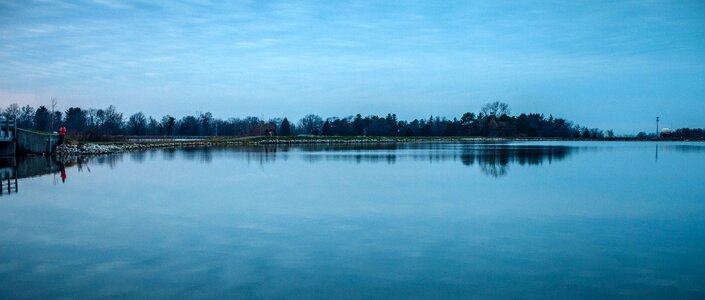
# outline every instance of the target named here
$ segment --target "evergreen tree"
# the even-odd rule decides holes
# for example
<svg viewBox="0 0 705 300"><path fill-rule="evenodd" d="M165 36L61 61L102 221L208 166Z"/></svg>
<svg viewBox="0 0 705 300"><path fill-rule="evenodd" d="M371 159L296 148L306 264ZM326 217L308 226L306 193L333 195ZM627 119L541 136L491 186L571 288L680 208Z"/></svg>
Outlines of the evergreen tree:
<svg viewBox="0 0 705 300"><path fill-rule="evenodd" d="M280 135L285 136L290 136L291 134L291 127L289 122L287 118L286 119L285 117L281 123L279 133L280 131Z"/></svg>
<svg viewBox="0 0 705 300"><path fill-rule="evenodd" d="M50 111L44 106L40 106L35 112L34 117L34 125L36 126L33 128L39 130L44 131L49 131L50 129L51 120L52 116Z"/></svg>
<svg viewBox="0 0 705 300"><path fill-rule="evenodd" d="M331 126L329 122L330 121L325 121L323 125L321 130L321 134L325 136L331 135Z"/></svg>
<svg viewBox="0 0 705 300"><path fill-rule="evenodd" d="M76 107L71 107L66 111L64 120L65 126L69 131L79 132L84 130L87 124L87 117L86 112L80 108Z"/></svg>

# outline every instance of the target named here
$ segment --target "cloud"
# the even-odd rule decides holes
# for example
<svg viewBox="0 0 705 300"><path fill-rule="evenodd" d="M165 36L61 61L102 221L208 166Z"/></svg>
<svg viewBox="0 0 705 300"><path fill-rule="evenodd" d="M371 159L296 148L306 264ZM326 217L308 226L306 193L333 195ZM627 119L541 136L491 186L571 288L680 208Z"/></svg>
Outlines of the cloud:
<svg viewBox="0 0 705 300"><path fill-rule="evenodd" d="M529 97L521 92L544 89L545 99L601 98L606 92L633 100L635 92L604 83L601 78L619 78L625 87L639 82L645 76L679 77L690 96L678 100L693 106L705 92L701 86L705 63L705 21L701 16L705 5L697 2L662 2L647 4L625 2L600 4L567 2L547 4L542 2L500 3L401 2L381 1L346 3L320 1L228 2L202 1L173 2L88 0L81 2L48 1L0 2L0 91L18 91L29 95L38 90L81 97L78 101L103 106L112 103L140 110L157 107L167 90L171 99L206 99L214 107L227 107L234 102L261 100L261 108L306 106L334 110L337 101L356 101L387 108L411 98L419 114L438 107L439 100L450 108L470 97L502 98L519 103ZM577 97L571 88L556 88L556 82L569 87L579 82L594 83L593 90ZM575 102L576 112L593 105Z"/></svg>

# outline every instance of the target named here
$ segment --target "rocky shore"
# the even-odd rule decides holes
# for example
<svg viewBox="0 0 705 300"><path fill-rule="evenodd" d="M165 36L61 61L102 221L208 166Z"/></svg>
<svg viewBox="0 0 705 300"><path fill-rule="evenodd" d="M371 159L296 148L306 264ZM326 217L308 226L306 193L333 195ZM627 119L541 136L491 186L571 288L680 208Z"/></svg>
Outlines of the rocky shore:
<svg viewBox="0 0 705 300"><path fill-rule="evenodd" d="M267 139L255 138L247 138L223 139L170 142L138 143L126 143L104 144L89 143L77 144L63 144L55 149L54 155L58 157L69 157L106 154L145 150L159 148L200 147L231 145L295 145L318 144L335 144L390 143L427 143L460 142L497 141L503 139L489 138L470 138L466 137L456 138L449 137L449 138L357 138L350 139L336 138L271 138Z"/></svg>
<svg viewBox="0 0 705 300"><path fill-rule="evenodd" d="M137 144L121 145L110 145L88 144L74 145L68 144L64 144L59 146L55 149L55 156L76 156L98 154L106 154L120 152L139 150L145 149L145 147L141 145Z"/></svg>
<svg viewBox="0 0 705 300"><path fill-rule="evenodd" d="M158 148L194 147L202 147L231 144L242 144L242 142L229 141L221 142L215 142L199 141L197 142L180 142L158 143L142 143L120 144L99 144L89 143L76 145L70 144L64 144L56 147L54 155L58 157L66 157L94 155L117 153L135 151L139 151Z"/></svg>

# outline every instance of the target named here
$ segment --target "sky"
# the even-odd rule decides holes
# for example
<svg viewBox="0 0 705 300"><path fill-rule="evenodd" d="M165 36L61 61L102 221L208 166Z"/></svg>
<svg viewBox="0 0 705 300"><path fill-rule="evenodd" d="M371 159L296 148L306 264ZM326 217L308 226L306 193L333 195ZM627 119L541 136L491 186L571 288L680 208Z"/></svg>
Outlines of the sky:
<svg viewBox="0 0 705 300"><path fill-rule="evenodd" d="M496 101L510 103L513 113L538 112L566 118L584 126L612 129L625 135L654 129L655 117L660 115L662 127L705 127L705 1L250 1L115 1L111 0L65 1L0 0L0 107L15 103L48 106L52 97L58 100L59 108L115 106L127 116L138 111L158 117L168 114L179 116L208 111L221 118L252 116L299 118L311 112L324 117L396 113L402 120L433 116L460 117L463 112L477 112L484 103Z"/></svg>

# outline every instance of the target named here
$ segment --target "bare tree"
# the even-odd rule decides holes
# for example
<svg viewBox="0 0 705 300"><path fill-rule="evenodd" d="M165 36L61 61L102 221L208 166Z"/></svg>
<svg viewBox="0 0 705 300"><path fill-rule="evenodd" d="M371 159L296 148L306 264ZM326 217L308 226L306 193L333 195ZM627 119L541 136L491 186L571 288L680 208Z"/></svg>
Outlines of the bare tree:
<svg viewBox="0 0 705 300"><path fill-rule="evenodd" d="M20 106L16 103L12 103L6 108L5 109L3 113L7 116L17 117L20 115L21 111Z"/></svg>
<svg viewBox="0 0 705 300"><path fill-rule="evenodd" d="M503 102L495 101L497 102L488 103L483 106L481 110L481 111L483 115L488 116L499 117L503 115L508 115L512 112L508 104Z"/></svg>
<svg viewBox="0 0 705 300"><path fill-rule="evenodd" d="M307 134L313 134L317 133L320 129L323 123L322 118L319 116L314 114L310 114L308 115L307 115L299 121L299 125L303 132Z"/></svg>
<svg viewBox="0 0 705 300"><path fill-rule="evenodd" d="M129 117L127 122L127 126L128 134L137 135L145 135L147 130L147 119L142 112L138 112Z"/></svg>
<svg viewBox="0 0 705 300"><path fill-rule="evenodd" d="M25 105L25 106L21 108L21 113L18 119L18 126L22 128L33 128L33 122L35 111L35 109L29 105Z"/></svg>
<svg viewBox="0 0 705 300"><path fill-rule="evenodd" d="M53 97L51 99L51 115L52 117L50 123L50 131L54 129L54 118L56 110L56 107L58 103L57 99Z"/></svg>

